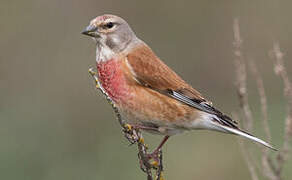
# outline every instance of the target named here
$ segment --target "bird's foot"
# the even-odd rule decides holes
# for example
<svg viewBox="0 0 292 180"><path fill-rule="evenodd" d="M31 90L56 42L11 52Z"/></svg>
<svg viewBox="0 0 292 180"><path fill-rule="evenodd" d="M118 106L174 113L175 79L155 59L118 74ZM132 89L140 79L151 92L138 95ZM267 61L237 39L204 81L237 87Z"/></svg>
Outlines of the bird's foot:
<svg viewBox="0 0 292 180"><path fill-rule="evenodd" d="M147 152L143 152L146 154L140 154L140 153L138 154L140 167L145 173L146 171L146 169L156 169L156 171L159 167L161 163L161 151L157 152L155 152L148 154Z"/></svg>
<svg viewBox="0 0 292 180"><path fill-rule="evenodd" d="M147 153L147 157L149 160L150 164L154 167L158 167L160 162L160 157L162 152L160 148L159 150L154 150L152 153L148 154Z"/></svg>

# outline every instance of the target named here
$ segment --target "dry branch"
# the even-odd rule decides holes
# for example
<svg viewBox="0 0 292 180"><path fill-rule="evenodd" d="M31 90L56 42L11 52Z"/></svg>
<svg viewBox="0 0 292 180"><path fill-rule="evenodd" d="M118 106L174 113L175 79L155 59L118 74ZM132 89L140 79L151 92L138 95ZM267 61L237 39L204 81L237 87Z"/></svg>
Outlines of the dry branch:
<svg viewBox="0 0 292 180"><path fill-rule="evenodd" d="M292 132L292 89L290 80L289 80L287 72L284 65L283 54L280 49L279 43L274 43L273 48L271 55L273 56L274 62L274 70L276 74L277 75L282 79L284 87L284 94L286 98L288 103L287 106L287 116L285 122L284 140L282 148L278 154L277 156L277 160L278 166L276 170L276 172L277 176L281 177L282 171L282 170L284 163L287 159L287 155L290 150L289 144L289 140L291 140Z"/></svg>
<svg viewBox="0 0 292 180"><path fill-rule="evenodd" d="M250 61L249 66L250 68L257 85L257 89L259 94L261 106L262 122L266 137L267 137L268 142L271 142L271 135L269 126L268 122L267 103L267 99L266 95L263 81L259 73L255 63L252 61ZM264 175L270 179L276 179L276 176L272 173L274 165L273 164L269 156L269 149L265 148L266 147L261 146L262 152L262 170Z"/></svg>
<svg viewBox="0 0 292 180"><path fill-rule="evenodd" d="M255 80L256 80L258 92L259 94L261 105L262 121L266 137L269 142L271 141L271 134L268 122L267 104L267 99L264 87L264 84L262 79L259 73L255 63L253 62L255 61L250 61L249 66L251 71L253 75Z"/></svg>
<svg viewBox="0 0 292 180"><path fill-rule="evenodd" d="M236 81L237 93L239 98L240 108L244 117L244 121L243 122L244 128L251 132L253 128L253 119L251 111L249 106L246 79L247 77L245 61L241 52L242 40L240 33L239 23L238 19L235 19L233 24L234 36L234 43L233 41L235 58L234 60L236 77ZM239 141L246 164L247 163L249 171L253 180L259 180L256 170L257 165L254 161L254 158L255 159L246 146L242 141ZM236 115L235 119L236 119L240 118Z"/></svg>
<svg viewBox="0 0 292 180"><path fill-rule="evenodd" d="M244 126L247 130L252 131L253 127L253 119L251 111L249 105L248 101L248 97L246 81L247 75L246 71L246 67L243 56L241 51L242 39L240 35L240 32L238 19L235 19L234 22L233 26L234 32L234 53L235 57L234 61L235 65L236 81L237 91L239 98L240 106L242 110L245 117L245 121L242 122Z"/></svg>

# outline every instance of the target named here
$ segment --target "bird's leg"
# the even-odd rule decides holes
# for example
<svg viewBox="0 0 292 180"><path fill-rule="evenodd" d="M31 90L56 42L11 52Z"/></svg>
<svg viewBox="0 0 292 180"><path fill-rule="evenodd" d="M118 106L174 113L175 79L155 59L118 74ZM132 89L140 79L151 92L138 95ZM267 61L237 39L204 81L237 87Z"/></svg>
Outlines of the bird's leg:
<svg viewBox="0 0 292 180"><path fill-rule="evenodd" d="M159 151L169 138L169 135L165 135L167 136L164 136L163 140L161 142L158 146L152 153L157 153Z"/></svg>
<svg viewBox="0 0 292 180"><path fill-rule="evenodd" d="M164 145L169 138L169 137L170 136L166 135L158 146L151 154L148 154L148 158L151 159L153 159L157 162L159 162L159 154L163 145Z"/></svg>

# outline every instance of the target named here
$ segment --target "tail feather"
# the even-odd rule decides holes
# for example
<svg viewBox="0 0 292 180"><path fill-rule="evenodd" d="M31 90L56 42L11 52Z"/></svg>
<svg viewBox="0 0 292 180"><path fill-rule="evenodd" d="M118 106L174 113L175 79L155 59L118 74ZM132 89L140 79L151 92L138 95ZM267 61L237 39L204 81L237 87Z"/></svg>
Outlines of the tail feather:
<svg viewBox="0 0 292 180"><path fill-rule="evenodd" d="M237 135L244 137L258 143L263 145L273 150L277 151L277 149L273 147L273 146L266 142L250 134L239 129L236 129L222 125L218 124L220 127L226 131L231 133Z"/></svg>
<svg viewBox="0 0 292 180"><path fill-rule="evenodd" d="M222 114L219 116L213 114L209 114L204 112L201 115L197 120L192 123L192 128L197 129L206 129L213 130L226 133L229 133L241 136L246 138L263 145L269 148L277 151L278 150L268 143L240 129L239 128L235 122L230 118L229 117Z"/></svg>
<svg viewBox="0 0 292 180"><path fill-rule="evenodd" d="M216 125L225 130L226 131L230 133L244 137L258 143L263 145L271 149L276 150L275 148L268 143L246 132L240 129L239 128L235 122L229 117L223 114L220 114L220 116L216 115L214 115L213 120L214 120L213 123L218 124Z"/></svg>

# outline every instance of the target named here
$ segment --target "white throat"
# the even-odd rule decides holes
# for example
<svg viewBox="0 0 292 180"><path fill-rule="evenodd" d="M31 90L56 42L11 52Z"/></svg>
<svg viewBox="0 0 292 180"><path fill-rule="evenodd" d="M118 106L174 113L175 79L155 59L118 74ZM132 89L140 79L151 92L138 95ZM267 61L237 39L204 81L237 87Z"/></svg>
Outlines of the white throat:
<svg viewBox="0 0 292 180"><path fill-rule="evenodd" d="M112 59L119 54L126 54L132 49L142 43L144 42L135 37L135 39L132 39L130 43L123 49L119 52L116 52L107 45L106 43L102 42L97 42L96 45L96 62L98 63L100 62L104 62Z"/></svg>
<svg viewBox="0 0 292 180"><path fill-rule="evenodd" d="M97 64L99 62L104 62L113 58L115 54L107 45L102 43L98 43L96 47L96 60Z"/></svg>

